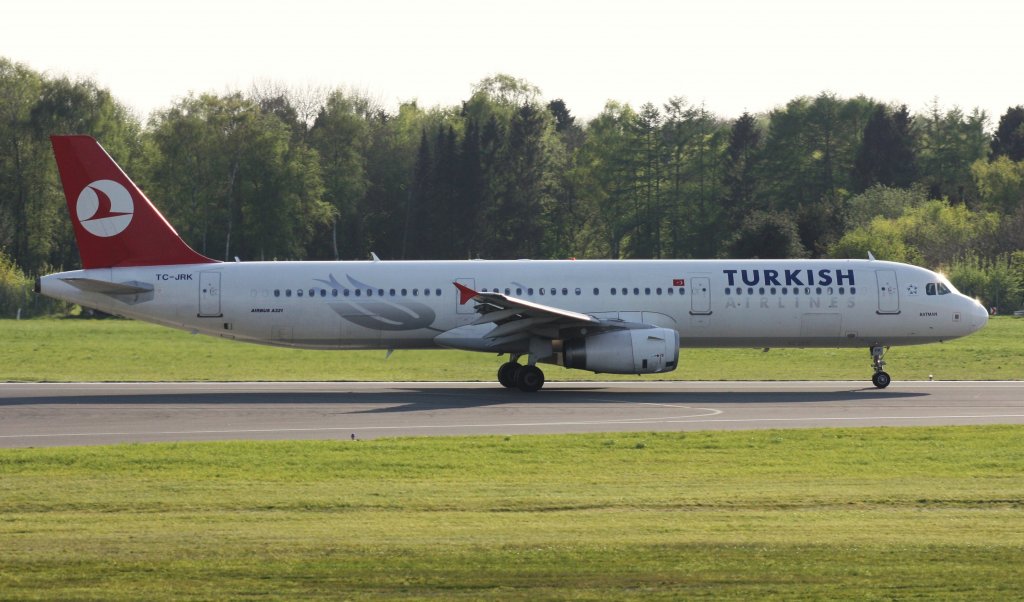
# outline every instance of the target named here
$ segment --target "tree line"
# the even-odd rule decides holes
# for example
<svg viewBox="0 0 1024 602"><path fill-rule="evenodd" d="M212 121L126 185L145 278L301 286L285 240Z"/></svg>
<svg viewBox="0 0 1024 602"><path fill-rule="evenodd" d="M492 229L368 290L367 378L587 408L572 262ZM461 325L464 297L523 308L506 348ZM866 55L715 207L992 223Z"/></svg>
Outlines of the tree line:
<svg viewBox="0 0 1024 602"><path fill-rule="evenodd" d="M187 242L203 254L220 259L363 259L372 251L384 259L548 258L867 257L913 262L947 270L959 286L993 304L1020 304L1024 281L1024 107L1009 107L990 134L984 112L942 108L937 101L919 113L864 97L843 98L829 92L795 99L766 113L725 119L681 97L637 107L610 100L599 115L582 123L560 99L547 101L530 82L502 74L477 82L468 99L455 106L426 108L409 101L390 111L366 94L346 89L296 91L265 83L245 92L187 95L141 120L94 80L47 76L0 57L0 250L9 272L30 275L78 267L78 258L47 136L56 133L93 134L157 204Z"/></svg>

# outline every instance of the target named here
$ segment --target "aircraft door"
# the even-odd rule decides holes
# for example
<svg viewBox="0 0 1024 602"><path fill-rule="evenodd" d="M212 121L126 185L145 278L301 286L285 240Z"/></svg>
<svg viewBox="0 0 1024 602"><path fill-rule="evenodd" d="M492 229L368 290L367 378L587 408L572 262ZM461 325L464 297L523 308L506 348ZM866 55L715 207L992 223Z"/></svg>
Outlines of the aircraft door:
<svg viewBox="0 0 1024 602"><path fill-rule="evenodd" d="M460 304L460 294L454 295L456 307L456 312L459 314L475 314L475 304L472 302L468 302L464 304ZM471 289L476 290L475 282L475 278L456 278L456 282Z"/></svg>
<svg viewBox="0 0 1024 602"><path fill-rule="evenodd" d="M207 271L199 273L199 308L198 317L218 317L222 316L221 307L221 272Z"/></svg>
<svg viewBox="0 0 1024 602"><path fill-rule="evenodd" d="M878 290L878 308L877 313L882 314L900 314L900 308L898 282L895 270L877 270L876 275Z"/></svg>
<svg viewBox="0 0 1024 602"><path fill-rule="evenodd" d="M694 277L690 279L690 287L689 287L691 302L690 315L708 315L712 314L710 302L710 279L707 277Z"/></svg>

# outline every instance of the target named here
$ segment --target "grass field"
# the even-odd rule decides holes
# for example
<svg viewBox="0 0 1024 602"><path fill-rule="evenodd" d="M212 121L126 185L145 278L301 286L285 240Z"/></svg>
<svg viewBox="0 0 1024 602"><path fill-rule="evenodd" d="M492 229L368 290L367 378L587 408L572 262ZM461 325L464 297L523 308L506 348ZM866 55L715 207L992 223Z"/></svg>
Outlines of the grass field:
<svg viewBox="0 0 1024 602"><path fill-rule="evenodd" d="M80 600L243 599L682 599L1020 599L1024 592L1024 426L794 430L739 432L393 439L353 442L245 442L127 445L108 447L0 450L0 598Z"/></svg>
<svg viewBox="0 0 1024 602"><path fill-rule="evenodd" d="M453 351L397 351L387 360L384 351L312 351L273 348L228 341L126 320L0 320L0 381L260 381L281 380L304 381L492 381L503 358L494 355ZM887 354L888 370L895 380L998 380L1024 380L1024 319L996 318L975 335L948 343L894 348ZM678 371L643 378L654 380L868 380L871 372L867 349L825 350L774 349L765 354L759 350L682 349ZM598 375L551 366L544 369L549 380L632 380L635 376Z"/></svg>

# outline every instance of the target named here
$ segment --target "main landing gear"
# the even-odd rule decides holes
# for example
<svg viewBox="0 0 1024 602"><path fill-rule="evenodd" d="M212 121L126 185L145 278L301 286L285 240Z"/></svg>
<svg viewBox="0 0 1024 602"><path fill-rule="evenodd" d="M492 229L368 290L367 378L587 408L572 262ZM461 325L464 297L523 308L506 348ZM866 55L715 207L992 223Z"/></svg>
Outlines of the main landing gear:
<svg viewBox="0 0 1024 602"><path fill-rule="evenodd" d="M872 377L872 382L877 388L882 389L887 387L891 382L891 378L889 374L882 369L885 364L883 358L887 349L880 346L872 346L870 350L872 357L872 365L874 373Z"/></svg>
<svg viewBox="0 0 1024 602"><path fill-rule="evenodd" d="M515 387L525 392L534 392L539 390L544 385L545 379L542 370L533 365L522 365L518 364L519 355L513 355L509 361L500 367L497 374L499 383L507 388L511 388Z"/></svg>

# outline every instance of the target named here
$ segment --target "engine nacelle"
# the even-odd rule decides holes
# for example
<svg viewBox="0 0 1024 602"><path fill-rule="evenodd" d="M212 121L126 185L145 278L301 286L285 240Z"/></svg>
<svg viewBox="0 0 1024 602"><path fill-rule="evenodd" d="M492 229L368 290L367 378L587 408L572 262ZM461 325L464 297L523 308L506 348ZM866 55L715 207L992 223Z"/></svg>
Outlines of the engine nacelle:
<svg viewBox="0 0 1024 602"><path fill-rule="evenodd" d="M678 366L679 346L679 335L675 330L666 328L645 328L641 329L619 330L598 333L574 340L565 341L563 348L563 363L566 367L586 370L599 373L636 374L668 372L673 370Z"/></svg>

